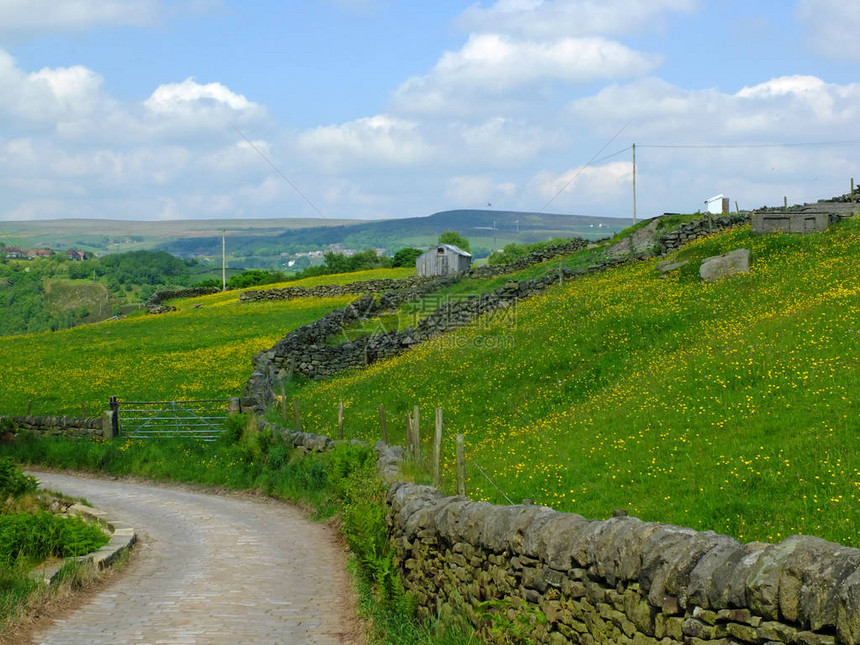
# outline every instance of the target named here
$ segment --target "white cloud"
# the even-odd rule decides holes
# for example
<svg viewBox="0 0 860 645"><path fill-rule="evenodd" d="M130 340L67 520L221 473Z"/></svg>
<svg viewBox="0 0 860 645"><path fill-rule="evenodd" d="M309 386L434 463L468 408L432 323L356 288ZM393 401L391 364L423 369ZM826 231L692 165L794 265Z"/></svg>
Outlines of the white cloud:
<svg viewBox="0 0 860 645"><path fill-rule="evenodd" d="M488 32L510 34L527 38L554 39L567 37L621 34L640 30L651 25L657 19L667 12L690 12L697 4L697 0L569 0L499 0L486 9L478 5L470 7L460 16L458 23L461 27L472 32Z"/></svg>
<svg viewBox="0 0 860 645"><path fill-rule="evenodd" d="M426 159L432 154L432 147L421 136L415 123L385 115L378 115L373 117L363 118L340 125L323 126L300 134L297 140L297 148L322 168L329 170L360 167L370 164L377 166L410 165Z"/></svg>
<svg viewBox="0 0 860 645"><path fill-rule="evenodd" d="M495 201L511 199L516 194L516 185L511 182L496 182L491 177L484 175L467 175L451 177L447 182L446 197L452 202L465 207L483 208Z"/></svg>
<svg viewBox="0 0 860 645"><path fill-rule="evenodd" d="M835 60L860 61L860 40L857 36L860 31L860 4L850 0L800 0L795 16L808 29L807 42L811 49Z"/></svg>
<svg viewBox="0 0 860 645"><path fill-rule="evenodd" d="M604 165L573 168L558 174L545 171L536 174L529 186L529 191L547 205L552 200L549 210L581 206L584 202L590 204L594 201L617 195L632 190L632 163L618 161Z"/></svg>
<svg viewBox="0 0 860 645"><path fill-rule="evenodd" d="M158 0L0 0L0 31L32 30L36 31L59 30L79 30L102 25L142 25L151 23L159 16L161 9Z"/></svg>
<svg viewBox="0 0 860 645"><path fill-rule="evenodd" d="M606 79L615 80L639 77L653 71L660 63L660 57L636 52L616 42L598 38L567 38L546 42L531 40L525 41L494 34L473 34L462 48L455 52L446 52L427 75L410 78L397 89L392 100L394 110L418 114L465 113L499 108L499 100L517 102L540 99L538 91L541 86L550 84L579 85Z"/></svg>
<svg viewBox="0 0 860 645"><path fill-rule="evenodd" d="M101 106L105 104L105 98L102 93L102 76L82 66L63 68L47 68L27 74L18 67L15 61L7 52L0 50L0 93L4 98L0 105L0 124L4 120L4 116L22 122L38 123L76 120L90 116Z"/></svg>
<svg viewBox="0 0 860 645"><path fill-rule="evenodd" d="M196 83L191 77L180 83L164 84L158 87L143 104L154 113L164 114L195 115L201 111L213 107L225 107L237 112L259 109L257 105L247 100L244 96L234 93L220 83L210 83L203 85Z"/></svg>
<svg viewBox="0 0 860 645"><path fill-rule="evenodd" d="M810 76L780 77L727 94L716 89L686 90L657 79L647 79L624 86L613 86L572 104L571 120L609 137L625 122L631 122L624 134L624 142L637 141L640 196L647 205L664 210L693 210L702 207L701 199L721 191L739 201L742 209L780 202L784 194L792 201L814 200L844 191L844 178L857 174L856 148L842 145L791 147L768 147L782 143L849 142L858 140L856 123L860 122L860 83L832 84ZM681 145L677 149L650 146ZM748 146L739 148L720 147L730 145Z"/></svg>
<svg viewBox="0 0 860 645"><path fill-rule="evenodd" d="M802 133L805 139L820 137L831 138L844 127L852 127L860 117L860 83L841 85L827 83L815 77L805 76L779 77L744 89L734 94L723 93L716 89L686 90L655 78L645 79L623 86L610 86L592 96L572 102L573 119L585 119L606 134L625 122L631 122L629 137L647 137L652 144L679 143L757 143L786 142L797 140L797 133Z"/></svg>
<svg viewBox="0 0 860 645"><path fill-rule="evenodd" d="M263 107L232 91L221 83L216 82L201 84L190 78L178 83L170 83L159 86L143 104L146 110L142 126L168 132L173 136L213 130L224 132L231 131L232 127L263 121L267 113Z"/></svg>

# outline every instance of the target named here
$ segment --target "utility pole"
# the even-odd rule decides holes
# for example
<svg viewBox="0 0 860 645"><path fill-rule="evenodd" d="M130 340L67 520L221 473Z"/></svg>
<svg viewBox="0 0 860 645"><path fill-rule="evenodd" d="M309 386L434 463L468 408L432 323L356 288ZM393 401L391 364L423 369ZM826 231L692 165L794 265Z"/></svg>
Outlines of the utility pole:
<svg viewBox="0 0 860 645"><path fill-rule="evenodd" d="M222 232L222 291L226 291L226 228Z"/></svg>
<svg viewBox="0 0 860 645"><path fill-rule="evenodd" d="M634 142L632 145L632 184L633 206L633 224L635 225L637 220L636 187L636 146Z"/></svg>

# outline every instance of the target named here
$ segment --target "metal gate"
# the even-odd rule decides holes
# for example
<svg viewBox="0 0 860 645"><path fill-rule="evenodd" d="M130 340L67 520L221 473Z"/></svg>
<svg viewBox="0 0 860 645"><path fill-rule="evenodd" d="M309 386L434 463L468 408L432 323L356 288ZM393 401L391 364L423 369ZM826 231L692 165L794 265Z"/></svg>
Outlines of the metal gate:
<svg viewBox="0 0 860 645"><path fill-rule="evenodd" d="M209 399L205 400L171 401L119 401L113 402L118 420L118 428L121 436L138 439L161 437L193 437L206 441L213 441L225 430L225 424L230 412L229 399Z"/></svg>

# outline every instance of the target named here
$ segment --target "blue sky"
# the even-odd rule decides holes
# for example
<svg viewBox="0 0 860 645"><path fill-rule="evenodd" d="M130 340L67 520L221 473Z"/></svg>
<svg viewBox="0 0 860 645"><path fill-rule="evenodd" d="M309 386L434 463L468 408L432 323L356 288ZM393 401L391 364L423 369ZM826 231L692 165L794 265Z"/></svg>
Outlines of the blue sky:
<svg viewBox="0 0 860 645"><path fill-rule="evenodd" d="M419 216L446 209L480 207L629 217L632 209L630 144L637 143L638 216L701 209L704 199L721 192L744 208L789 201L810 201L847 191L850 176L860 177L860 3L837 0L512 0L408 2L393 0L303 0L299 1L159 0L0 0L0 220L76 217L136 219L311 217L371 218ZM301 190L313 207L261 158L255 147ZM822 142L833 145L762 147L769 144ZM666 145L751 147L650 147Z"/></svg>

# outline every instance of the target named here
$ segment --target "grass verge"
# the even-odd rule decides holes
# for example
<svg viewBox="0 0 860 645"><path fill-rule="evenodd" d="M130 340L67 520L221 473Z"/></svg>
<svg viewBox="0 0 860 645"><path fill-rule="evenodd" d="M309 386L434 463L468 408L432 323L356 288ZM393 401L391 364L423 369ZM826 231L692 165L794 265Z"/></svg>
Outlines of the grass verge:
<svg viewBox="0 0 860 645"><path fill-rule="evenodd" d="M237 415L230 420L227 433L218 442L204 443L190 439L173 439L96 441L53 438L39 439L21 432L13 442L0 445L0 453L21 463L53 468L140 476L156 480L206 484L236 490L254 490L310 507L318 520L339 515L339 525L353 555L353 571L360 593L362 613L371 619L372 631L370 642L382 645L465 645L479 642L468 627L454 617L421 622L415 620L415 605L402 588L387 535L384 503L386 488L376 474L374 453L369 447L341 444L328 453L306 455L286 445L280 437L267 430L259 431L253 418Z"/></svg>

